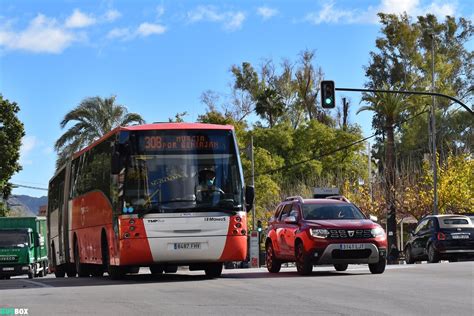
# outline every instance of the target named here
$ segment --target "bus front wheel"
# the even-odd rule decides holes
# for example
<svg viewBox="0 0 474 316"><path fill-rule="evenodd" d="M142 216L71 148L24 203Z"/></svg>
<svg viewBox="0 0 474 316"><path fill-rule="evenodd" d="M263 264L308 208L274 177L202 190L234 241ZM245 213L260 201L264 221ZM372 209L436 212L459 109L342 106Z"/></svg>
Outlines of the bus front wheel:
<svg viewBox="0 0 474 316"><path fill-rule="evenodd" d="M217 278L221 276L222 272L223 266L221 262L217 262L219 263L210 263L206 265L205 272L206 276L210 278Z"/></svg>

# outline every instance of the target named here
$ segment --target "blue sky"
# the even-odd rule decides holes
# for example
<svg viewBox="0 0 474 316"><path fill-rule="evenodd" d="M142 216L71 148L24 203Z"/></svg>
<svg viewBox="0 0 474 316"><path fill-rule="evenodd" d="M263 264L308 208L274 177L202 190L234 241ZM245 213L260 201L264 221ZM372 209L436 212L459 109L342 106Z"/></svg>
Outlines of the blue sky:
<svg viewBox="0 0 474 316"><path fill-rule="evenodd" d="M224 95L230 92L229 86L232 82L230 67L246 61L256 66L271 57L277 64L285 58L295 62L301 51L308 49L316 51L315 65L322 66L326 79L334 79L338 87L362 87L365 81L363 66L367 64L380 28L375 14L380 11L394 13L408 12L412 16L433 13L440 17L448 15L473 19L474 11L472 0L444 1L429 0L291 1L78 1L34 1L2 0L0 7L0 92L4 97L19 104L21 109L19 116L25 125L26 135L22 141L21 156L22 170L11 179L13 183L46 188L49 180L54 173L55 155L53 144L62 133L59 124L64 115L86 97L116 95L118 103L126 105L130 111L140 113L147 122L166 121L179 112L187 112L186 121L195 121L197 115L205 112L205 107L199 100L205 90L212 90ZM371 134L370 113L355 114L354 109L349 121L361 125L365 135ZM18 188L12 193L36 196L45 195L43 191ZM355 106L359 106L359 94L345 94Z"/></svg>

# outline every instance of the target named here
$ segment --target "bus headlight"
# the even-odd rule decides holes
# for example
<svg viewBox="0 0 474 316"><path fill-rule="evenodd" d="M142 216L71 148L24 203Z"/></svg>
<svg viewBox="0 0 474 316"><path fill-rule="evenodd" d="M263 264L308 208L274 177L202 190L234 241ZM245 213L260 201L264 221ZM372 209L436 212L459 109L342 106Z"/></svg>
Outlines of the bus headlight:
<svg viewBox="0 0 474 316"><path fill-rule="evenodd" d="M327 238L329 235L329 231L326 229L310 229L310 235L316 238Z"/></svg>

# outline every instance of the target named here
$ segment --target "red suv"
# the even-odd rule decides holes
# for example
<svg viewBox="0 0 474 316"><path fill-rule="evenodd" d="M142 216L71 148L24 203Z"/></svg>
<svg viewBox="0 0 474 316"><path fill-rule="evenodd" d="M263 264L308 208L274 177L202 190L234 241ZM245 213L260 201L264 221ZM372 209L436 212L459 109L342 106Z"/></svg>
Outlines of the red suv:
<svg viewBox="0 0 474 316"><path fill-rule="evenodd" d="M274 215L270 221L268 227L266 243L266 263L268 271L274 273L279 272L282 263L295 261L298 272L302 275L311 274L313 265L318 264L334 264L336 271L346 271L348 264L368 264L372 274L379 274L384 272L386 263L387 245L386 235L382 227L366 217L356 206L342 196L317 199L304 199L299 196L288 198L278 206Z"/></svg>

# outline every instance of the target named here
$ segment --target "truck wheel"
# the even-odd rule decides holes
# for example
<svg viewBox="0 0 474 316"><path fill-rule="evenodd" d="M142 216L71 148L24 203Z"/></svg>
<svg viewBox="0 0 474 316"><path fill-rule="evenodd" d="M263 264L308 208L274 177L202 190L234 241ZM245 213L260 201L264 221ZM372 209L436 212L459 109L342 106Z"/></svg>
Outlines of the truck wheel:
<svg viewBox="0 0 474 316"><path fill-rule="evenodd" d="M36 275L36 269L34 266L33 269L31 269L28 273L28 279L33 279Z"/></svg>
<svg viewBox="0 0 474 316"><path fill-rule="evenodd" d="M47 276L48 272L48 262L44 261L43 264L43 276Z"/></svg>

